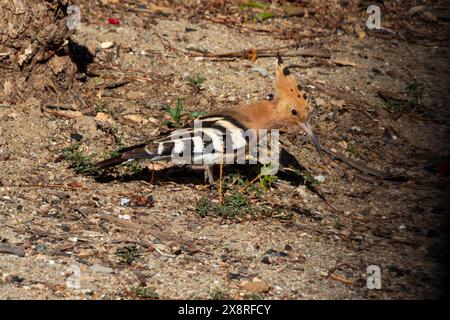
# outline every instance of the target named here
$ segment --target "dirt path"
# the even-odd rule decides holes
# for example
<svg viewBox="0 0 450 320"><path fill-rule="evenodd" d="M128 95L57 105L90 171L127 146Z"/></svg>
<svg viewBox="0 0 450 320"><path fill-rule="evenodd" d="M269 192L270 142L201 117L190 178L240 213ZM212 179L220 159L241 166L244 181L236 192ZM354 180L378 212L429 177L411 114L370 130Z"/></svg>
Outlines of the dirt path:
<svg viewBox="0 0 450 320"><path fill-rule="evenodd" d="M281 34L251 31L216 22L221 16L211 8L211 19L191 17L187 8L157 14L119 10L119 5L106 7L84 4L82 26L71 39L95 55L95 62L79 87L74 89L73 100L39 101L30 97L24 105L0 105L0 244L14 244L25 249L25 257L0 252L0 298L33 299L60 298L94 299L111 298L150 298L353 299L435 298L440 295L446 270L440 263L447 255L446 241L448 209L445 204L449 159L447 139L449 125L448 48L445 41L416 36L416 40L368 35L360 38L345 28L328 36L279 39ZM389 171L408 178L381 181L328 158L321 164L314 149L301 134L289 134L284 138L292 143L286 148L304 167L303 176L280 178L263 192L257 183L244 193L246 203L239 208L248 214L226 219L210 211L203 217L199 203L204 199L217 199L217 189L202 186L202 174L169 170L149 183L150 175L133 167L118 169L108 181L78 174L59 156L62 149L80 141L82 153L100 159L120 146L138 143L167 130L165 106L174 107L181 96L185 112L209 111L256 99L264 99L273 92L275 58L219 60L189 56L204 50L214 53L286 46L298 42L303 49L328 50L331 58L286 56L287 63L310 66L293 69L303 86L308 88L308 98L314 110L311 122L320 141L325 146L376 169ZM316 16L287 18L275 17L272 22L250 23L253 28L304 26L304 30L314 34L323 31ZM381 267L381 290L369 290L366 285L368 265ZM414 19L423 29L448 30L446 21L427 24ZM229 171L229 196L239 189L238 174ZM65 106L70 109L57 114L45 105ZM106 24L105 20L112 16L120 18L121 25ZM396 94L384 103L378 92ZM103 49L101 43L114 42L114 47ZM313 178L325 180L312 187L310 183Z"/></svg>

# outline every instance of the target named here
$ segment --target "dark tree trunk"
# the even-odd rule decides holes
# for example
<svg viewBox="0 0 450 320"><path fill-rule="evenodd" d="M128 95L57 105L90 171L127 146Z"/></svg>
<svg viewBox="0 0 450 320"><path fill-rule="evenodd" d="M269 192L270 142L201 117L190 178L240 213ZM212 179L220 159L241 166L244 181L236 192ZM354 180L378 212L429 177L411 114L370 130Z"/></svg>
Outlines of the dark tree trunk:
<svg viewBox="0 0 450 320"><path fill-rule="evenodd" d="M76 68L67 54L67 40L72 31L67 27L67 8L70 4L68 0L0 0L0 101L19 102L31 97L42 99L53 96L57 97L63 92L70 88Z"/></svg>

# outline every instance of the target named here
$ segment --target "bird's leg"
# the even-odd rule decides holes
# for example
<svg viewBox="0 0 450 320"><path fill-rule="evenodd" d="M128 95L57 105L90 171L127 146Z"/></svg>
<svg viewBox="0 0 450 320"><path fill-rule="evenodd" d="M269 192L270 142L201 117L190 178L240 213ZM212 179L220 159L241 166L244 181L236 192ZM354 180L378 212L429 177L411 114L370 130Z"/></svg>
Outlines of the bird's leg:
<svg viewBox="0 0 450 320"><path fill-rule="evenodd" d="M215 183L212 171L212 166L205 165L204 168L205 184L207 180L207 178L211 185Z"/></svg>

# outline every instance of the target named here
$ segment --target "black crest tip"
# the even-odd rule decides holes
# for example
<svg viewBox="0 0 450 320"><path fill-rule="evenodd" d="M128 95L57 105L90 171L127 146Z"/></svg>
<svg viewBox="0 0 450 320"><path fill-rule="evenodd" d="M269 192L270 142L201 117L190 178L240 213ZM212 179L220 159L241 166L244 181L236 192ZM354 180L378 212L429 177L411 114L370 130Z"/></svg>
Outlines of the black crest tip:
<svg viewBox="0 0 450 320"><path fill-rule="evenodd" d="M280 52L277 52L277 57L278 63L279 65L283 64L283 60L280 54Z"/></svg>

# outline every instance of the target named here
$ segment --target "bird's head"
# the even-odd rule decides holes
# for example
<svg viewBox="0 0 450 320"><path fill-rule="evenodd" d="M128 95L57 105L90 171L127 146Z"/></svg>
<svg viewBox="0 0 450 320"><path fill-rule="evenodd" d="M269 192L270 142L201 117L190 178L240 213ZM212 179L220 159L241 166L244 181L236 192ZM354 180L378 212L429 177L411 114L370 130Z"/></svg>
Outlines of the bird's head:
<svg viewBox="0 0 450 320"><path fill-rule="evenodd" d="M308 122L309 114L310 113L306 95L294 76L284 64L280 55L278 58L276 72L276 81L277 101L275 106L278 119L285 127L300 126L304 132L308 135L321 156L321 148Z"/></svg>

